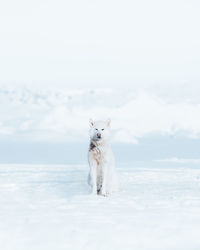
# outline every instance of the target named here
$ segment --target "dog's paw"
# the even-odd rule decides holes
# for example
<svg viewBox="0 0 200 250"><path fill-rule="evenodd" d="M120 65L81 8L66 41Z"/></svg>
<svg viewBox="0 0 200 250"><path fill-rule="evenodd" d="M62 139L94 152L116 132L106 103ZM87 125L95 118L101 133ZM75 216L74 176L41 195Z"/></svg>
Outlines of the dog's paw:
<svg viewBox="0 0 200 250"><path fill-rule="evenodd" d="M103 197L108 197L108 194L102 194Z"/></svg>
<svg viewBox="0 0 200 250"><path fill-rule="evenodd" d="M109 196L109 192L108 192L104 191L106 192L101 192L101 195L105 197L108 197Z"/></svg>

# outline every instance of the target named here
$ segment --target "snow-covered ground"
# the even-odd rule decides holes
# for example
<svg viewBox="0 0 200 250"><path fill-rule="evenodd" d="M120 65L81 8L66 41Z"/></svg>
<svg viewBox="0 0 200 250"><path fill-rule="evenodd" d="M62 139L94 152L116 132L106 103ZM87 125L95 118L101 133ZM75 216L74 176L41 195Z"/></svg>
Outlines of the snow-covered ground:
<svg viewBox="0 0 200 250"><path fill-rule="evenodd" d="M2 250L82 250L120 250L124 249L137 250L200 250L200 170L196 164L196 167L170 167L170 161L166 167L152 167L138 167L133 164L117 166L120 179L120 191L111 197L91 196L86 182L87 170L87 165L0 165L0 245Z"/></svg>

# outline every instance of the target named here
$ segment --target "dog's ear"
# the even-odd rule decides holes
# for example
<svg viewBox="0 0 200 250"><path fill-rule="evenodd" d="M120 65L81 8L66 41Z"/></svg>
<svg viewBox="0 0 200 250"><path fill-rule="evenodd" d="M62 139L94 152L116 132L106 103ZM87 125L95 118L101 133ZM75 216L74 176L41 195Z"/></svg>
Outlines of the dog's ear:
<svg viewBox="0 0 200 250"><path fill-rule="evenodd" d="M94 126L94 122L91 118L89 121L90 127L93 127Z"/></svg>
<svg viewBox="0 0 200 250"><path fill-rule="evenodd" d="M107 119L106 123L107 127L110 127L111 121L110 119Z"/></svg>

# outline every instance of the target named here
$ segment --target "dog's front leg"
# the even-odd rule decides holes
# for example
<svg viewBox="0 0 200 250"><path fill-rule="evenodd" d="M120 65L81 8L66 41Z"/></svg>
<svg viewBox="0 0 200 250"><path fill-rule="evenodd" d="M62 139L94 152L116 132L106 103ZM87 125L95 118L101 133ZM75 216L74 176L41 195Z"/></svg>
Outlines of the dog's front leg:
<svg viewBox="0 0 200 250"><path fill-rule="evenodd" d="M105 166L102 166L102 187L101 192L103 196L107 196L108 195L107 190L107 168L108 170L107 165L103 165Z"/></svg>
<svg viewBox="0 0 200 250"><path fill-rule="evenodd" d="M93 162L92 166L91 167L91 174L92 188L92 194L95 194L93 195L97 194L97 167L95 163Z"/></svg>

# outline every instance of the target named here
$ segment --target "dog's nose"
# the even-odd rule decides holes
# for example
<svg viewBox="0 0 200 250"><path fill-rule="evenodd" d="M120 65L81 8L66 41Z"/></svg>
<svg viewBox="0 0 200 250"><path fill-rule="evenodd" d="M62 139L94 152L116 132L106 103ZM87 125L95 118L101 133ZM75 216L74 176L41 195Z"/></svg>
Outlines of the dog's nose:
<svg viewBox="0 0 200 250"><path fill-rule="evenodd" d="M101 138L101 134L99 133L97 133L97 137L100 138Z"/></svg>

